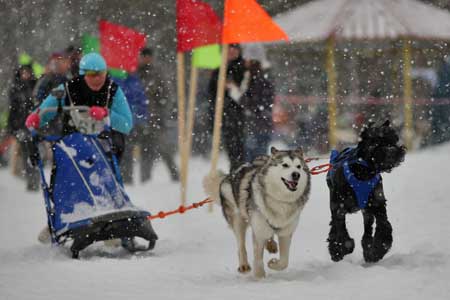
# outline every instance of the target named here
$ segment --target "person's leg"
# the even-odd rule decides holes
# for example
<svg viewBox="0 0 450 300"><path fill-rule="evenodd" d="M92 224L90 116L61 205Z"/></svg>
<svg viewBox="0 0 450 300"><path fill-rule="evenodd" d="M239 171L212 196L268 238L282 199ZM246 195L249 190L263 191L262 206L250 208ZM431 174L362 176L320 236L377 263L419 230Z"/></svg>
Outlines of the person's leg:
<svg viewBox="0 0 450 300"><path fill-rule="evenodd" d="M31 165L31 164L28 159L30 155L30 150L27 143L31 143L31 141L25 141L23 142L19 142L20 153L21 157L22 167L21 173L22 172L26 182L26 189L29 191L35 191L39 190L39 174L37 168L37 167Z"/></svg>
<svg viewBox="0 0 450 300"><path fill-rule="evenodd" d="M175 163L174 158L173 152L171 151L170 150L168 145L162 144L160 150L160 154L162 159L165 163L170 173L171 179L175 181L179 181L179 173L178 168Z"/></svg>
<svg viewBox="0 0 450 300"><path fill-rule="evenodd" d="M139 139L140 155L141 160L140 163L140 178L142 183L147 182L150 178L151 173L151 169L153 162L153 153L152 155L153 148L151 135L147 133L147 134L143 133L145 134L140 135Z"/></svg>
<svg viewBox="0 0 450 300"><path fill-rule="evenodd" d="M158 150L159 152L155 132L149 132L145 137L145 145L144 149L145 153L141 162L141 182L144 182L150 180L153 167L155 162L159 158Z"/></svg>
<svg viewBox="0 0 450 300"><path fill-rule="evenodd" d="M249 138L247 138L246 143L246 161L248 162L252 162L255 158L259 156L266 155L268 150L268 147L270 143L271 137L270 133L255 133Z"/></svg>
<svg viewBox="0 0 450 300"><path fill-rule="evenodd" d="M227 128L224 130L223 139L223 144L228 156L230 163L230 170L232 171L238 168L245 162L245 138L243 126L236 122L232 124L227 124Z"/></svg>
<svg viewBox="0 0 450 300"><path fill-rule="evenodd" d="M123 152L120 159L120 165L123 183L128 184L134 183L133 182L133 171L134 161L133 152L135 144L136 132L132 131L130 135L126 137L126 141L125 143Z"/></svg>

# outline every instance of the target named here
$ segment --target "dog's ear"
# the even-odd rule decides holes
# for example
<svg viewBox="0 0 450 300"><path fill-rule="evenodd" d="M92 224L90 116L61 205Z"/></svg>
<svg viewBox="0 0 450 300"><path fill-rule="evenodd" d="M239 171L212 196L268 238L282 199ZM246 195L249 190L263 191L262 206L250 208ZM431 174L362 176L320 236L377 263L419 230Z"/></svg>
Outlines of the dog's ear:
<svg viewBox="0 0 450 300"><path fill-rule="evenodd" d="M302 157L303 157L304 153L302 148L300 147L298 147L295 151L294 149L294 153L299 156Z"/></svg>
<svg viewBox="0 0 450 300"><path fill-rule="evenodd" d="M272 146L270 150L271 154L274 155L280 151L276 148Z"/></svg>

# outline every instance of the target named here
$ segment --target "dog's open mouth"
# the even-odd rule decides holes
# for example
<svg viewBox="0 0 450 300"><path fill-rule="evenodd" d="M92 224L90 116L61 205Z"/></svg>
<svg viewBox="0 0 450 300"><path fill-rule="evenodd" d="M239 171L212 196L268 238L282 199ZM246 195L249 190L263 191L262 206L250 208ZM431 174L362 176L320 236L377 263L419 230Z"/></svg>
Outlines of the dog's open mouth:
<svg viewBox="0 0 450 300"><path fill-rule="evenodd" d="M284 178L281 178L283 182L290 191L296 191L297 189L298 181L291 181Z"/></svg>

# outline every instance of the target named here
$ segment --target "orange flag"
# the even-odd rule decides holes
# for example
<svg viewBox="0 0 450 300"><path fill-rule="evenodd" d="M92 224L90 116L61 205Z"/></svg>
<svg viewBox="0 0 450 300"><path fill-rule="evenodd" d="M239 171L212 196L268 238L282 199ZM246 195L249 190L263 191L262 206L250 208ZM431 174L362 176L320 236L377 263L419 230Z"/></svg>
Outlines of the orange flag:
<svg viewBox="0 0 450 300"><path fill-rule="evenodd" d="M278 26L261 6L254 0L226 0L225 5L223 30L222 41L223 44L250 42L264 42L280 40L288 40L288 37L284 31Z"/></svg>

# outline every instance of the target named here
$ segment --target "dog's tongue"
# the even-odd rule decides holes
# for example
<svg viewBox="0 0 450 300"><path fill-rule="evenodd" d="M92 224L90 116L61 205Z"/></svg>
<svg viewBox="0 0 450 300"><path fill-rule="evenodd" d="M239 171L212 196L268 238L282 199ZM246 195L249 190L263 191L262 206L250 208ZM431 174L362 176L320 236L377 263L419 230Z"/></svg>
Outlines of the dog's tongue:
<svg viewBox="0 0 450 300"><path fill-rule="evenodd" d="M295 189L297 185L297 182L296 181L292 181L286 180L286 181L291 189Z"/></svg>

